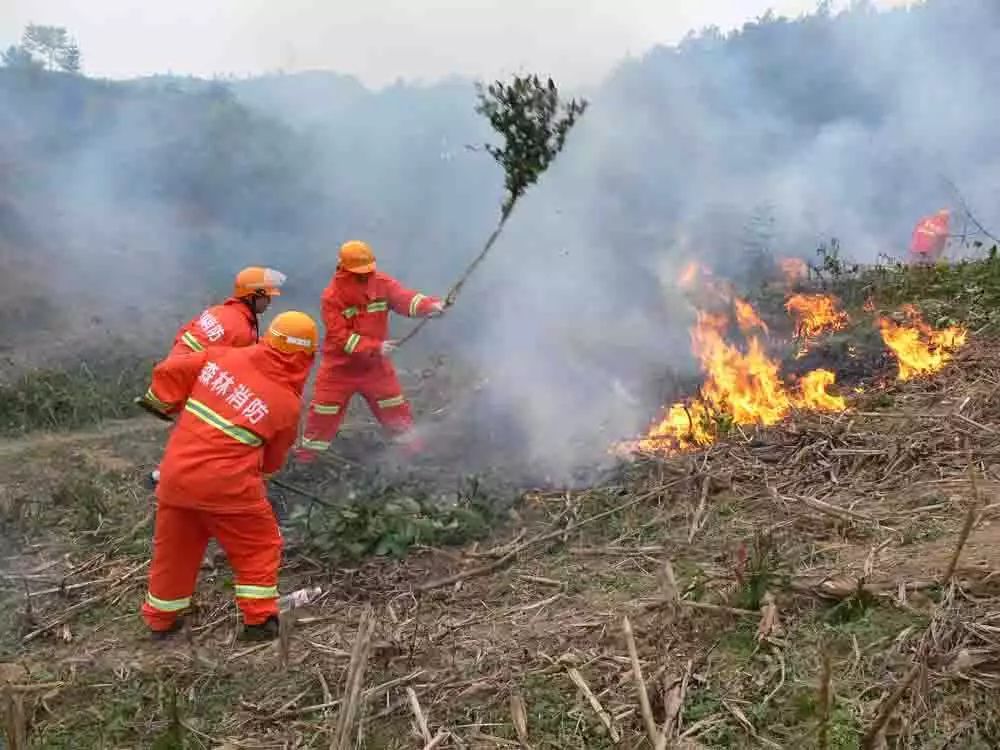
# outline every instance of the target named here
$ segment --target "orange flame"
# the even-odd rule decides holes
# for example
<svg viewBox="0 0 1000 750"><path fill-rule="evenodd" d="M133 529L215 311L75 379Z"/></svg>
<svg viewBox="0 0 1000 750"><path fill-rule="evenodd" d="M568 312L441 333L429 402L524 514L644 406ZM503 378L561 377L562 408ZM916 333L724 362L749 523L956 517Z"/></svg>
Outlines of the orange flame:
<svg viewBox="0 0 1000 750"><path fill-rule="evenodd" d="M698 263L694 261L689 261L684 267L678 280L679 287L686 289L692 287L701 272L701 269Z"/></svg>
<svg viewBox="0 0 1000 750"><path fill-rule="evenodd" d="M834 383L836 378L833 372L821 369L817 369L806 374L800 381L801 395L800 405L805 408L824 411L842 411L847 408L844 397L831 395L826 392L826 388Z"/></svg>
<svg viewBox="0 0 1000 750"><path fill-rule="evenodd" d="M712 418L702 401L696 400L689 406L683 403L676 403L671 406L662 420L652 427L645 438L630 444L623 445L624 452L671 453L703 447L714 442L714 437L710 429Z"/></svg>
<svg viewBox="0 0 1000 750"><path fill-rule="evenodd" d="M728 413L737 424L772 424L780 420L787 412L791 403L778 374L778 364L767 357L758 339L751 336L746 354L724 340L723 333L726 321L720 316L699 315L699 320L692 334L694 351L707 375L707 379L702 388L703 397L720 412Z"/></svg>
<svg viewBox="0 0 1000 750"><path fill-rule="evenodd" d="M733 302L737 321L741 330L746 334L755 329L763 330L765 334L769 333L768 327L761 319L751 305L742 299L734 298Z"/></svg>
<svg viewBox="0 0 1000 750"><path fill-rule="evenodd" d="M795 319L795 337L802 339L810 339L826 332L831 332L844 329L849 324L849 317L846 312L839 309L839 301L834 297L829 295L815 294L794 294L786 301L785 308Z"/></svg>
<svg viewBox="0 0 1000 750"><path fill-rule="evenodd" d="M715 276L711 269L701 265L695 261L691 261L684 266L677 281L678 287L688 294L689 298L696 297L703 305L709 303L713 306L728 306L733 296L732 285L726 280Z"/></svg>
<svg viewBox="0 0 1000 750"><path fill-rule="evenodd" d="M804 278L808 275L808 266L801 258L780 258L779 265L785 278L786 284L791 285Z"/></svg>
<svg viewBox="0 0 1000 750"><path fill-rule="evenodd" d="M758 338L750 336L746 352L727 342L723 334L729 321L725 316L699 311L696 324L691 333L693 350L706 376L699 397L688 403L679 402L670 406L661 420L651 428L645 438L623 446L626 450L653 453L674 453L711 444L716 438L716 425L723 421L741 425L771 425L785 417L793 407L823 410L841 410L846 407L843 398L829 395L825 389L835 381L833 373L823 370L809 372L801 381L801 395L791 394L780 378L778 362L768 357ZM757 314L749 304L743 303L757 320Z"/></svg>
<svg viewBox="0 0 1000 750"><path fill-rule="evenodd" d="M904 381L909 380L919 375L932 373L941 369L951 358L951 353L964 345L967 337L967 329L959 326L951 326L939 331L934 329L925 322L917 309L911 305L906 305L901 309L909 322L905 326L885 318L880 318L879 325L883 340L897 359L899 366L898 380Z"/></svg>

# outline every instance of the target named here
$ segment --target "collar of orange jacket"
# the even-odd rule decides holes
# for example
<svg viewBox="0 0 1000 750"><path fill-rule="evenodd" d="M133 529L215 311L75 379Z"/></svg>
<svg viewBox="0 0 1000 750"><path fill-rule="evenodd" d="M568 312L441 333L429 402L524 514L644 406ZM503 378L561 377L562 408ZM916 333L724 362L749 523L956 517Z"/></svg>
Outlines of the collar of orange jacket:
<svg viewBox="0 0 1000 750"><path fill-rule="evenodd" d="M374 271L367 274L358 274L347 270L338 266L334 276L335 283L339 284L366 285L370 280L375 278L377 272Z"/></svg>
<svg viewBox="0 0 1000 750"><path fill-rule="evenodd" d="M240 307L249 318L257 317L256 316L252 308L245 298L243 299L235 297L228 297L223 301L222 305L234 305Z"/></svg>
<svg viewBox="0 0 1000 750"><path fill-rule="evenodd" d="M378 271L365 275L360 275L338 267L333 279L332 287L347 293L349 297L353 295L360 294L367 298L374 296L375 289L374 285L378 275Z"/></svg>
<svg viewBox="0 0 1000 750"><path fill-rule="evenodd" d="M260 343L252 348L250 358L259 371L275 381L289 386L298 394L302 393L316 355L303 352L286 353L278 350L265 343Z"/></svg>

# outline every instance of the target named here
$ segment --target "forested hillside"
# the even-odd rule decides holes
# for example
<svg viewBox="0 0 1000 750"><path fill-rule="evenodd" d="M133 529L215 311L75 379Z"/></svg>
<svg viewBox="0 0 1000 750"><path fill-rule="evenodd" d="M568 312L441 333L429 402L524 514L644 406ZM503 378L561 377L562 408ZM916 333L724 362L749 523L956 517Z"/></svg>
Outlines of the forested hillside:
<svg viewBox="0 0 1000 750"><path fill-rule="evenodd" d="M794 21L768 15L730 34L712 28L623 64L588 96L593 104L553 170L519 207L508 232L457 308L419 340L421 349L471 356L488 369L517 409L544 423L582 403L634 419L610 383L640 390L648 374L687 364L686 319L660 283L676 275L678 257L714 258L729 270L754 267L763 251L807 255L832 237L857 261L903 253L916 217L957 201L942 178L955 180L986 226L1000 224L995 139L1000 53L988 40L1000 24L1000 8L988 0L934 0L908 9L875 14L864 2L842 15L825 11ZM138 331L140 344L157 353L176 323L201 301L222 292L233 269L251 261L272 263L290 274L294 289L282 302L314 308L340 240L360 236L373 242L385 266L415 286L438 292L454 279L491 228L499 209L501 176L485 153L468 148L489 136L475 114L472 82L455 80L427 86L396 85L374 92L341 75L318 73L218 82L162 77L119 83L60 73L12 68L0 71L0 235L5 261L4 291L58 338L81 344L95 329L121 335ZM38 331L7 324L4 341L25 347Z"/></svg>

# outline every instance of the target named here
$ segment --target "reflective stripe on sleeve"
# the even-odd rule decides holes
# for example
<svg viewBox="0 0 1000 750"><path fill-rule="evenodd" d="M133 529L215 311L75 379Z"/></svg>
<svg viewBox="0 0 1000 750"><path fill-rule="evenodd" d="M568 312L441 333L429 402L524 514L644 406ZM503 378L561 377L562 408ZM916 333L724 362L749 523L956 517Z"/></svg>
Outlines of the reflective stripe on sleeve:
<svg viewBox="0 0 1000 750"><path fill-rule="evenodd" d="M204 351L204 348L194 335L189 332L185 332L181 337L183 342L192 350L198 352Z"/></svg>
<svg viewBox="0 0 1000 750"><path fill-rule="evenodd" d="M354 352L359 343L360 343L361 337L358 333L352 333L349 337L344 347L344 351L349 354Z"/></svg>
<svg viewBox="0 0 1000 750"><path fill-rule="evenodd" d="M145 399L153 405L163 411L169 410L170 405L158 398L150 386L145 395Z"/></svg>
<svg viewBox="0 0 1000 750"><path fill-rule="evenodd" d="M417 315L420 305L426 297L426 296L420 293L416 293L410 301L409 310L409 316L414 317Z"/></svg>

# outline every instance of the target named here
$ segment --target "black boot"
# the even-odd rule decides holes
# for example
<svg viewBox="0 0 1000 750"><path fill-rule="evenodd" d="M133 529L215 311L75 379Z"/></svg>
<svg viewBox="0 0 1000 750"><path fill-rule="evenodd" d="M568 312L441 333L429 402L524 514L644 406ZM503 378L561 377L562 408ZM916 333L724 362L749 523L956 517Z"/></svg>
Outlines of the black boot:
<svg viewBox="0 0 1000 750"><path fill-rule="evenodd" d="M278 637L279 631L279 619L277 615L271 615L264 623L253 625L244 625L243 629L239 637L241 641L258 642L273 640Z"/></svg>
<svg viewBox="0 0 1000 750"><path fill-rule="evenodd" d="M151 631L151 639L160 642L165 641L169 639L183 628L184 624L184 618L179 616L168 629L162 630L155 630Z"/></svg>

